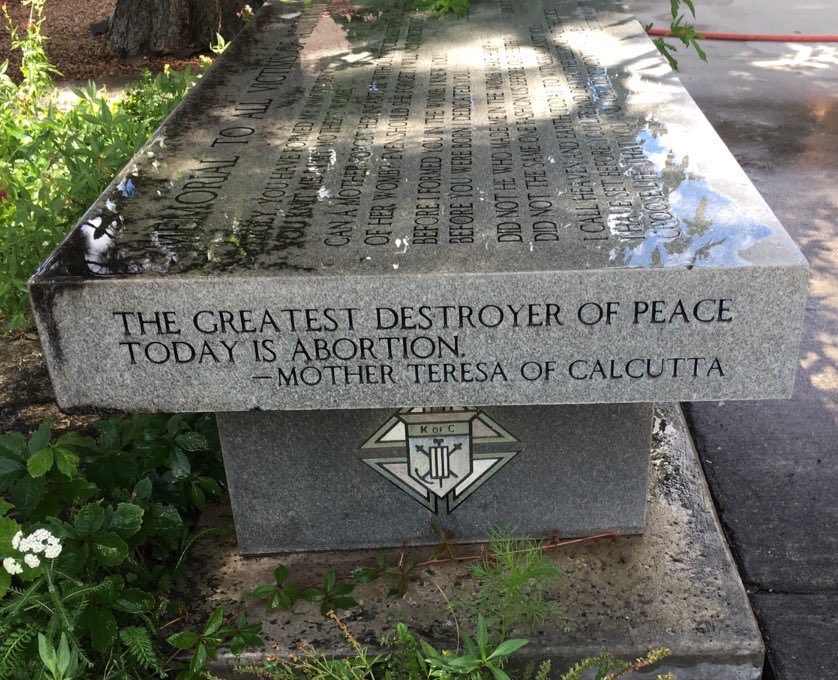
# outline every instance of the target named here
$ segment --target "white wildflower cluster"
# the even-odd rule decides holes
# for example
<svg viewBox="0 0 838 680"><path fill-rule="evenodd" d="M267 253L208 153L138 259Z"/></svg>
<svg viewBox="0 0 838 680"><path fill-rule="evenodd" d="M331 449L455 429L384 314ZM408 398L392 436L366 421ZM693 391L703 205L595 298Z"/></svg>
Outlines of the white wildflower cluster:
<svg viewBox="0 0 838 680"><path fill-rule="evenodd" d="M12 539L12 547L23 554L22 562L31 568L37 568L41 563L40 554L46 559L53 559L59 556L62 550L60 540L46 529L39 529L25 537L19 530ZM3 568L11 575L19 574L24 570L20 560L10 557L3 559Z"/></svg>
<svg viewBox="0 0 838 680"><path fill-rule="evenodd" d="M14 575L22 573L22 567L18 561L11 557L8 557L3 560L3 567L9 574Z"/></svg>
<svg viewBox="0 0 838 680"><path fill-rule="evenodd" d="M12 547L25 553L33 553L38 554L43 553L47 559L53 559L59 556L62 550L61 544L58 538L45 529L39 529L24 538L22 532L18 532L12 540Z"/></svg>

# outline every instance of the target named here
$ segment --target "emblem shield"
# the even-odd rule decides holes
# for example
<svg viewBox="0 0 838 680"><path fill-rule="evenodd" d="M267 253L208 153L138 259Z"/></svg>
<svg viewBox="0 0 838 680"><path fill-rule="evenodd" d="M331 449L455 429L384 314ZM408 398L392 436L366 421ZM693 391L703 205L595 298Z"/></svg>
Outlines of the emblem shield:
<svg viewBox="0 0 838 680"><path fill-rule="evenodd" d="M519 440L481 410L460 407L448 408L431 408L411 407L395 413L368 438L361 448L379 454L360 459L382 476L434 514L450 514L481 487L522 450Z"/></svg>
<svg viewBox="0 0 838 680"><path fill-rule="evenodd" d="M405 413L399 416L404 423L408 458L408 473L411 478L439 498L444 498L472 474L472 421L477 414L473 412L448 412Z"/></svg>

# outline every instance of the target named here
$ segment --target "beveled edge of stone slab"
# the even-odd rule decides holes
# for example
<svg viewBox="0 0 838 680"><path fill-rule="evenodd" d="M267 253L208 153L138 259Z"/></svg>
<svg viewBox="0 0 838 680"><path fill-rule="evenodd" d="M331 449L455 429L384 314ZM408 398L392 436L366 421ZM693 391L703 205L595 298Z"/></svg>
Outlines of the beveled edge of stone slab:
<svg viewBox="0 0 838 680"><path fill-rule="evenodd" d="M585 656L606 651L630 659L662 646L672 649L672 656L651 672L636 677L655 677L658 673L673 672L679 680L759 680L765 651L748 599L723 535L679 406L666 404L657 406L645 536L579 544L552 553L566 576L551 597L568 619L541 626L534 631L514 630L509 635L532 640L516 657L522 664L550 658L556 672ZM280 561L305 579L317 584L328 567L347 574L354 566L376 563L376 551L345 551L243 559L239 556L232 538L199 541L191 557L189 597L209 610L223 603L239 607L246 600L245 593L256 585L273 581L272 571ZM436 645L454 646L458 628L447 610L439 589L452 595L467 586L468 566L445 564L421 569L421 579L402 600L387 598L388 583L377 581L358 587L353 593L361 608L338 614L361 643L375 649L380 635L401 619ZM342 656L353 652L336 627L321 617L313 603L300 603L293 613L277 612L261 618L269 653L280 656L291 653L298 642L307 641L326 654ZM234 678L235 659L227 652L213 662L212 671ZM256 664L267 654L248 652L243 661ZM214 523L227 521L229 511L222 508L220 515L203 520ZM407 550L405 559L423 559L427 551ZM474 547L461 547L462 554L478 550Z"/></svg>
<svg viewBox="0 0 838 680"><path fill-rule="evenodd" d="M367 287L352 288L340 276L321 280L316 292L299 278L276 289L262 278L216 277L173 284L162 280L101 280L64 286L49 281L31 286L36 318L57 400L62 408L168 412L331 409L423 406L609 403L787 398L791 395L798 358L808 274L805 267L751 268L721 272L706 270L620 270L593 272L519 272L506 274L366 279ZM297 358L294 342L331 341L335 336L380 341L383 335L412 339L422 331L377 329L375 319L377 306L424 305L503 305L559 302L566 314L563 328L498 326L446 330L439 324L425 333L451 341L456 333L464 345L458 357L431 358L437 367L450 360L454 367L503 364L509 375L509 381L414 381L410 361L424 369L428 361L399 355L363 361L310 361ZM302 298L316 309L357 307L362 317L352 330L333 333L287 331L206 335L189 326L198 307L205 310L275 310ZM124 345L140 336L126 336L114 310L175 310L184 332L176 337L198 348L208 339L215 344L221 363L150 363L142 357L132 366ZM733 298L735 316L732 323L682 324L631 324L632 304L660 297L672 307L676 299ZM677 357L701 359L699 375L661 375L617 380L607 375L611 360L622 374L628 361L672 362ZM329 383L324 364L355 370L393 367L396 380L387 384ZM626 313L613 324L581 325L575 314L582 304L618 300ZM532 381L521 378L521 367L530 360L557 362L552 381ZM265 338L276 343L276 362L255 362L251 343ZM570 379L569 366L576 359L604 366L602 376L591 371L591 379ZM305 385L296 373L310 366L322 372L322 382ZM236 362L228 362L218 342L238 342ZM290 386L277 376L279 371L296 374ZM716 357L724 368L724 376L708 368ZM170 340L165 336L148 336L153 340Z"/></svg>

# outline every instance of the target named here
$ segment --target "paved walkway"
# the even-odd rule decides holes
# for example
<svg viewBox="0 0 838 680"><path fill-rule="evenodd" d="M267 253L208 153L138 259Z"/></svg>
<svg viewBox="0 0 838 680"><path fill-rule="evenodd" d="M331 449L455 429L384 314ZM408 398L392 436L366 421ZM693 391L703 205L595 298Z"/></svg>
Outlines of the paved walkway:
<svg viewBox="0 0 838 680"><path fill-rule="evenodd" d="M682 81L809 260L813 269L795 392L791 401L696 403L686 409L720 516L767 644L766 680L826 680L838 677L838 44L712 42L705 45L711 61L706 66L690 55L681 60ZM786 0L696 0L699 27L715 31L820 34L838 34L838 11L833 0L793 3ZM628 0L642 22L666 26L668 3L662 0Z"/></svg>

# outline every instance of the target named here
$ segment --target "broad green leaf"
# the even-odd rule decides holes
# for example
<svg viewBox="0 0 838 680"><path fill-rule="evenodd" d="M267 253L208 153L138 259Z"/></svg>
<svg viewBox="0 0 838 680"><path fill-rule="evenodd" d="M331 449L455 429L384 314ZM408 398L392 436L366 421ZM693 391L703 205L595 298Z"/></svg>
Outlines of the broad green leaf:
<svg viewBox="0 0 838 680"><path fill-rule="evenodd" d="M98 607L91 607L88 611L87 621L92 643L96 650L103 653L115 642L118 631L118 626L115 618L113 614L109 609Z"/></svg>
<svg viewBox="0 0 838 680"><path fill-rule="evenodd" d="M181 650L186 650L192 648L197 644L199 637L195 632L189 631L184 631L172 635L167 638L167 642L174 647Z"/></svg>
<svg viewBox="0 0 838 680"><path fill-rule="evenodd" d="M27 450L26 441L23 435L18 432L11 432L0 435L0 456L9 456L21 460L25 458Z"/></svg>
<svg viewBox="0 0 838 680"><path fill-rule="evenodd" d="M486 622L482 614L478 614L478 620L476 634L476 638L477 644L480 649L485 649L488 643L488 632Z"/></svg>
<svg viewBox="0 0 838 680"><path fill-rule="evenodd" d="M504 671L494 666L489 666L495 680L511 680L508 674Z"/></svg>
<svg viewBox="0 0 838 680"><path fill-rule="evenodd" d="M204 667L208 656L206 645L202 642L200 642L194 654L193 654L189 669L195 672L201 671Z"/></svg>
<svg viewBox="0 0 838 680"><path fill-rule="evenodd" d="M501 642L495 650L489 655L488 659L503 658L509 656L529 643L528 639L511 639Z"/></svg>
<svg viewBox="0 0 838 680"><path fill-rule="evenodd" d="M52 644L42 633L38 633L38 641L39 655L44 665L53 673L53 677L58 675L56 651Z"/></svg>
<svg viewBox="0 0 838 680"><path fill-rule="evenodd" d="M156 504L149 509L149 513L151 517L151 527L156 530L160 531L181 526L184 522L175 506Z"/></svg>
<svg viewBox="0 0 838 680"><path fill-rule="evenodd" d="M248 594L251 597L258 599L266 599L273 596L273 595L277 587L272 584L265 584L254 587Z"/></svg>
<svg viewBox="0 0 838 680"><path fill-rule="evenodd" d="M155 605L155 598L150 594L137 588L126 588L119 596L112 606L113 609L132 614L139 614L148 612L154 609Z"/></svg>
<svg viewBox="0 0 838 680"><path fill-rule="evenodd" d="M481 661L477 657L471 656L461 656L459 657L454 657L446 660L446 664L449 669L461 671L464 670L469 672L476 671L481 667Z"/></svg>
<svg viewBox="0 0 838 680"><path fill-rule="evenodd" d="M0 496L0 516L5 515L9 510L14 508L14 505L8 502Z"/></svg>
<svg viewBox="0 0 838 680"><path fill-rule="evenodd" d="M354 589L354 585L350 583L338 583L331 589L330 593L335 596L344 595L348 595Z"/></svg>
<svg viewBox="0 0 838 680"><path fill-rule="evenodd" d="M23 463L17 460L8 458L0 458L0 492L4 491L16 480L23 474L25 467Z"/></svg>
<svg viewBox="0 0 838 680"><path fill-rule="evenodd" d="M116 566L122 562L128 555L129 549L127 544L116 533L105 531L96 534L91 540L90 544L92 554L103 564L107 566Z"/></svg>
<svg viewBox="0 0 838 680"><path fill-rule="evenodd" d="M290 594L284 591L277 590L271 599L267 608L269 610L282 609L288 611L292 609L294 603Z"/></svg>
<svg viewBox="0 0 838 680"><path fill-rule="evenodd" d="M203 511L206 506L206 501L204 493L199 486L192 484L189 488L189 493L190 501L194 507Z"/></svg>
<svg viewBox="0 0 838 680"><path fill-rule="evenodd" d="M71 664L72 659L66 634L62 631L59 643L57 659L57 665L62 677L66 677Z"/></svg>
<svg viewBox="0 0 838 680"><path fill-rule="evenodd" d="M153 487L151 480L147 477L144 477L135 484L133 492L139 500L147 500L151 495Z"/></svg>
<svg viewBox="0 0 838 680"><path fill-rule="evenodd" d="M274 573L275 579L277 584L282 584L287 578L289 574L289 568L282 564L280 564L275 568Z"/></svg>
<svg viewBox="0 0 838 680"><path fill-rule="evenodd" d="M57 481L55 488L58 495L63 501L69 505L76 505L88 501L97 494L98 488L95 484L84 479L78 478L74 479Z"/></svg>
<svg viewBox="0 0 838 680"><path fill-rule="evenodd" d="M130 503L119 503L109 522L109 528L124 537L128 537L136 533L141 528L144 511L140 506Z"/></svg>
<svg viewBox="0 0 838 680"><path fill-rule="evenodd" d="M425 640L420 638L419 641L422 650L422 654L428 659L439 657L440 653L429 643Z"/></svg>
<svg viewBox="0 0 838 680"><path fill-rule="evenodd" d="M102 527L105 517L105 512L101 505L95 503L91 503L80 508L75 517L74 522L74 526L80 536L88 537L97 533Z"/></svg>
<svg viewBox="0 0 838 680"><path fill-rule="evenodd" d="M235 635L230 642L230 650L237 659L242 654L246 646L244 639L241 635Z"/></svg>
<svg viewBox="0 0 838 680"><path fill-rule="evenodd" d="M324 588L327 592L334 588L336 581L336 573L334 569L329 569L324 576Z"/></svg>
<svg viewBox="0 0 838 680"><path fill-rule="evenodd" d="M83 436L76 432L68 432L58 438L55 442L56 447L66 450L71 450L77 448L91 449L95 448L95 441L92 437Z"/></svg>
<svg viewBox="0 0 838 680"><path fill-rule="evenodd" d="M333 598L331 602L332 608L341 609L350 609L358 606L358 602L354 598L347 596L339 596Z"/></svg>
<svg viewBox="0 0 838 680"><path fill-rule="evenodd" d="M249 646L260 647L264 646L264 640L258 635L254 632L242 631L241 636L244 641L245 645ZM257 625L255 629L256 631L261 632L261 626Z"/></svg>
<svg viewBox="0 0 838 680"><path fill-rule="evenodd" d="M47 489L47 483L45 479L41 478L32 478L27 476L19 479L13 484L10 490L10 500L15 505L17 510L25 516L31 515L34 510L45 496Z"/></svg>
<svg viewBox="0 0 838 680"><path fill-rule="evenodd" d="M303 591L302 596L306 601L311 602L315 602L323 600L325 596L324 592L316 588L308 588Z"/></svg>
<svg viewBox="0 0 838 680"><path fill-rule="evenodd" d="M78 472L79 456L69 450L60 448L54 449L55 464L59 471L65 476L69 478L73 477Z"/></svg>
<svg viewBox="0 0 838 680"><path fill-rule="evenodd" d="M215 609L209 618L206 626L204 630L204 636L211 635L219 630L223 622L223 607L220 606Z"/></svg>
<svg viewBox="0 0 838 680"><path fill-rule="evenodd" d="M188 427L184 420L184 414L175 414L168 419L166 426L167 433L172 437L182 431L183 429Z"/></svg>
<svg viewBox="0 0 838 680"><path fill-rule="evenodd" d="M197 432L189 431L178 435L175 438L175 443L185 451L202 451L208 449L208 443L205 437Z"/></svg>
<svg viewBox="0 0 838 680"><path fill-rule="evenodd" d="M31 436L27 447L30 454L33 454L46 448L49 446L51 427L51 419L48 419L43 422Z"/></svg>
<svg viewBox="0 0 838 680"><path fill-rule="evenodd" d="M368 583L378 578L381 574L381 570L375 567L360 566L352 570L352 580L354 584L359 585Z"/></svg>
<svg viewBox="0 0 838 680"><path fill-rule="evenodd" d="M27 468L31 477L41 477L45 474L52 468L54 461L54 454L52 448L44 448L34 453L27 461Z"/></svg>
<svg viewBox="0 0 838 680"><path fill-rule="evenodd" d="M209 477L199 477L198 481L202 489L208 494L216 496L221 495L222 491L217 481Z"/></svg>
<svg viewBox="0 0 838 680"><path fill-rule="evenodd" d="M188 476L191 472L191 465L189 460L185 453L180 448L175 448L170 459L170 465L173 476L177 479L181 479Z"/></svg>

